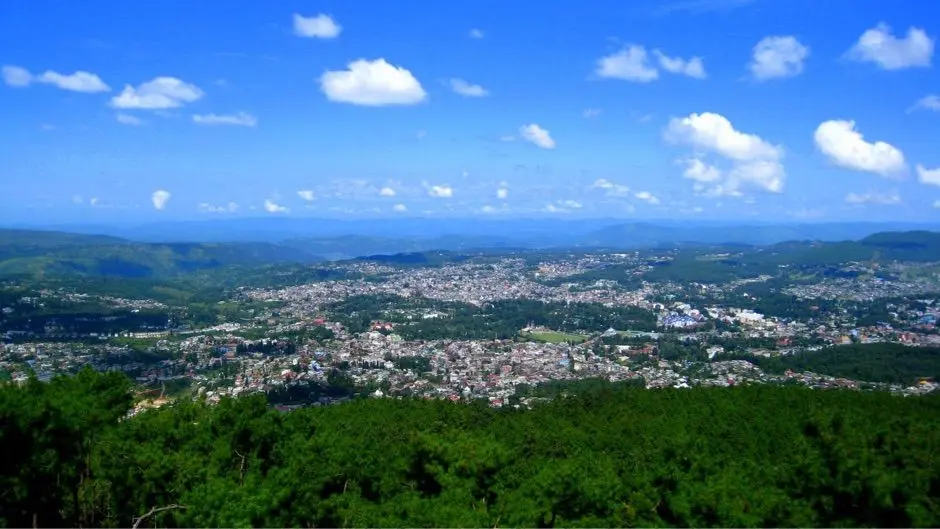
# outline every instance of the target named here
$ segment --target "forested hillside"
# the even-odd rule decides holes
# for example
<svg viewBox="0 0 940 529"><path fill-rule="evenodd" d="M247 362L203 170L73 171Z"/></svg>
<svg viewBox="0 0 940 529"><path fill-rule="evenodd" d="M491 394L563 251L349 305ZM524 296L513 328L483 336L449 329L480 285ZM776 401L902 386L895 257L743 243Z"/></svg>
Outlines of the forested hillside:
<svg viewBox="0 0 940 529"><path fill-rule="evenodd" d="M900 398L885 394L757 386L750 387L652 391L601 384L577 397L560 398L529 411L502 410L443 401L369 400L284 413L271 410L262 397L226 400L214 407L183 403L121 421L131 402L127 379L85 371L78 376L0 388L0 524L13 527L128 526L333 527L411 527L800 526L888 527L940 526L940 397Z"/></svg>
<svg viewBox="0 0 940 529"><path fill-rule="evenodd" d="M164 279L204 270L211 270L231 266L253 267L266 264L314 262L316 257L295 248L266 243L173 243L157 244L136 242L117 238L42 231L0 230L0 278L40 278L44 279L88 277L93 278L101 277L127 279Z"/></svg>

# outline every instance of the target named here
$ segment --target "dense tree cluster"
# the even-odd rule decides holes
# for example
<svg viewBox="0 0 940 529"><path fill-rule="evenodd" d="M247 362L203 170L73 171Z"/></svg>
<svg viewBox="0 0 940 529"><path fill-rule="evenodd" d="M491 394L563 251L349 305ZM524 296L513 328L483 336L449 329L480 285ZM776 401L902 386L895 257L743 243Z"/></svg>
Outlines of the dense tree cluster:
<svg viewBox="0 0 940 529"><path fill-rule="evenodd" d="M876 343L874 344L860 344L830 347L817 351L807 351L785 356L763 357L755 357L747 355L738 355L734 358L744 358L755 363L766 371L780 373L788 369L799 372L807 371L832 376L869 382L911 385L922 377L931 377L940 380L940 348L913 347L892 343Z"/></svg>
<svg viewBox="0 0 940 529"><path fill-rule="evenodd" d="M0 389L0 526L200 527L505 526L549 527L572 526L820 526L887 527L940 526L940 397L900 398L882 394L762 386L654 391L598 383L586 384L581 395L559 398L526 411L440 401L369 399L284 413L271 410L262 396L223 401L214 408L189 401L121 420L131 403L128 382L119 376L83 372L75 377Z"/></svg>
<svg viewBox="0 0 940 529"><path fill-rule="evenodd" d="M529 299L501 300L478 307L469 304L440 302L424 299L406 299L392 295L353 296L330 306L328 310L353 333L367 331L372 321L381 320L396 322L395 332L408 340L467 339L510 339L519 335L519 330L530 324L568 332L601 332L609 328L649 331L656 329L656 317L652 312L635 307L607 307L599 303L577 303L545 302ZM431 309L439 312L438 318L411 318L398 311L418 308Z"/></svg>

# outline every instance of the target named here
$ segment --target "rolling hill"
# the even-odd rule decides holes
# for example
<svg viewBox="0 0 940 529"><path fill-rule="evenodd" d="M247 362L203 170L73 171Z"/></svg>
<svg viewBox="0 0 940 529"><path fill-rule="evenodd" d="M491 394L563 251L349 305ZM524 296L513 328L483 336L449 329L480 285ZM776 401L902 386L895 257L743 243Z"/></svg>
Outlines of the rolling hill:
<svg viewBox="0 0 940 529"><path fill-rule="evenodd" d="M163 244L143 243L112 237L40 231L14 230L0 230L0 278L26 277L37 278L52 276L78 276L163 279L196 271L231 266L249 267L268 264L313 262L319 260L316 256L296 248L266 243L171 243Z"/></svg>

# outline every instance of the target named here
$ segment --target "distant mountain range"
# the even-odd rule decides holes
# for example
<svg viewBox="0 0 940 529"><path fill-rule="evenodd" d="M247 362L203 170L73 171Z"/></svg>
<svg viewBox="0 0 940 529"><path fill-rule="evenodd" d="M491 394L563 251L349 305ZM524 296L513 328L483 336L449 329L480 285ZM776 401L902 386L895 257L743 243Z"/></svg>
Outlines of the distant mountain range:
<svg viewBox="0 0 940 529"><path fill-rule="evenodd" d="M43 230L111 236L141 242L260 242L279 243L302 240L349 254L382 253L378 251L359 251L358 245L373 240L376 248L413 242L424 249L442 243L449 249L473 246L511 246L534 248L566 246L633 247L666 246L680 244L736 244L765 245L792 240L817 240L828 241L855 240L878 232L924 230L940 230L940 224L842 222L808 224L705 222L670 220L650 222L626 222L614 219L582 219L570 220L548 219L443 219L409 218L373 220L346 220L303 218L253 218L166 222L129 226L106 225L43 226ZM350 243L351 251L345 251L334 239L358 237Z"/></svg>
<svg viewBox="0 0 940 529"><path fill-rule="evenodd" d="M411 221L397 221L400 231L413 236L388 236L396 226L383 225L379 235L348 234L340 235L296 236L310 230L299 224L259 223L267 228L249 233L268 238L261 242L239 240L247 234L233 228L241 221L231 221L229 242L205 241L207 234L225 224L214 223L215 228L179 228L178 236L191 242L150 241L117 237L112 234L89 234L31 230L0 230L0 277L66 275L141 278L166 278L201 270L235 266L250 267L267 264L304 263L381 255L400 255L403 261L421 262L421 252L440 251L454 252L547 249L619 250L649 248L676 248L702 246L764 246L767 254L827 261L863 260L875 258L913 260L940 260L940 233L925 230L884 232L883 228L899 225L868 224L766 225L751 226L624 223L598 227L595 221L555 222L509 221L495 234L495 224L474 226L465 233L452 235L440 232L457 228L422 221L427 234L417 236L419 225ZM276 236L278 225L290 227Z"/></svg>

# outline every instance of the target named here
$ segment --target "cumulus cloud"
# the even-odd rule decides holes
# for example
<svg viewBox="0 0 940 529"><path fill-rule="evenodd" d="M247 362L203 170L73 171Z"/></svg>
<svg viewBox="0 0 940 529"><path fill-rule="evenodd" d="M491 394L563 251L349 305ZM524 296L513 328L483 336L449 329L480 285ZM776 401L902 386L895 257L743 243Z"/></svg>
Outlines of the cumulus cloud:
<svg viewBox="0 0 940 529"><path fill-rule="evenodd" d="M610 78L642 83L646 83L659 79L659 69L651 62L650 55L643 45L631 44L612 54L601 58L597 61L595 73L599 76L605 78ZM702 57L694 57L685 60L679 57L670 57L660 50L654 49L651 53L656 59L660 68L665 71L698 79L705 79L707 76Z"/></svg>
<svg viewBox="0 0 940 529"><path fill-rule="evenodd" d="M648 54L645 48L639 45L630 45L614 54L598 59L595 73L601 77L644 83L656 80L659 76L658 70L650 64Z"/></svg>
<svg viewBox="0 0 940 529"><path fill-rule="evenodd" d="M469 31L469 36L474 39L480 39L484 38L485 35L483 31L479 29L475 28L474 28Z"/></svg>
<svg viewBox="0 0 940 529"><path fill-rule="evenodd" d="M537 124L529 124L520 127L519 132L521 138L532 143L541 148L546 149L554 149L555 145L555 141L551 137L549 131L542 128Z"/></svg>
<svg viewBox="0 0 940 529"><path fill-rule="evenodd" d="M554 203L547 204L542 210L549 213L569 213L573 209L579 209L583 207L583 204L575 200L569 199L564 200L559 200Z"/></svg>
<svg viewBox="0 0 940 529"><path fill-rule="evenodd" d="M269 199L264 200L264 207L267 212L272 213L287 213L290 211L287 207L280 205Z"/></svg>
<svg viewBox="0 0 940 529"><path fill-rule="evenodd" d="M760 81L781 78L793 77L798 75L803 71L804 62L809 55L810 49L802 44L794 36L768 36L759 41L753 49L752 61L749 65L749 69L753 78Z"/></svg>
<svg viewBox="0 0 940 529"><path fill-rule="evenodd" d="M240 112L232 115L215 115L217 114L193 115L192 118L194 123L204 125L227 125L253 127L257 126L257 118L250 114L244 112Z"/></svg>
<svg viewBox="0 0 940 529"><path fill-rule="evenodd" d="M932 94L924 97L919 100L912 106L910 110L920 110L918 109L936 111L940 112L940 96Z"/></svg>
<svg viewBox="0 0 940 529"><path fill-rule="evenodd" d="M431 185L427 187L428 195L438 198L451 198L453 195L453 188L448 185Z"/></svg>
<svg viewBox="0 0 940 529"><path fill-rule="evenodd" d="M125 125L138 126L142 124L142 120L132 115L127 114L123 113L117 113L115 117L118 122Z"/></svg>
<svg viewBox="0 0 940 529"><path fill-rule="evenodd" d="M9 65L5 65L0 70L5 84L14 87L27 87L32 81L32 76L29 71L21 67Z"/></svg>
<svg viewBox="0 0 940 529"><path fill-rule="evenodd" d="M602 178L595 181L591 186L592 189L601 189L606 191L606 196L623 196L629 193L630 188L625 185L618 184Z"/></svg>
<svg viewBox="0 0 940 529"><path fill-rule="evenodd" d="M638 191L634 196L638 199L646 202L651 205L656 205L660 204L660 199L648 191Z"/></svg>
<svg viewBox="0 0 940 529"><path fill-rule="evenodd" d="M1 71L5 84L16 87L25 87L32 83L48 84L66 90L84 93L95 93L111 91L110 87L106 84L95 74L84 71L77 71L71 74L62 74L51 70L35 76L25 69L17 66L4 66Z"/></svg>
<svg viewBox="0 0 940 529"><path fill-rule="evenodd" d="M697 79L705 79L707 75L705 71L703 60L699 57L693 57L687 60L677 57L669 57L659 50L654 50L653 53L657 58L661 68L671 73L683 75Z"/></svg>
<svg viewBox="0 0 940 529"><path fill-rule="evenodd" d="M106 84L95 74L83 71L78 71L68 75L62 74L52 71L47 71L35 78L36 82L53 85L61 89L66 90L84 93L92 93L107 92L112 89Z"/></svg>
<svg viewBox="0 0 940 529"><path fill-rule="evenodd" d="M685 164L686 168L683 173L683 176L700 183L710 183L719 181L722 177L721 171L716 167L708 164L697 158L691 158L680 162Z"/></svg>
<svg viewBox="0 0 940 529"><path fill-rule="evenodd" d="M505 187L501 187L497 189L496 193L496 197L501 200L503 200L507 199L509 194L509 190Z"/></svg>
<svg viewBox="0 0 940 529"><path fill-rule="evenodd" d="M737 131L728 119L719 114L706 112L701 114L691 114L687 117L671 119L664 135L667 141L689 145L695 150L696 156L690 161L686 161L685 177L696 180L696 190L712 195L742 196L741 188L749 187L768 192L777 193L783 191L786 175L782 164L783 150L756 135ZM712 153L722 158L730 164L730 170L722 171L705 163L702 159L706 153Z"/></svg>
<svg viewBox="0 0 940 529"><path fill-rule="evenodd" d="M895 70L918 67L929 67L934 49L935 39L927 35L923 29L910 27L905 37L899 38L894 36L890 27L884 23L880 23L875 27L864 32L853 46L847 53L848 58L858 61L875 63L885 70Z"/></svg>
<svg viewBox="0 0 940 529"><path fill-rule="evenodd" d="M366 106L405 105L417 104L426 98L426 93L419 82L409 70L389 64L383 57L372 61L361 59L349 63L346 70L328 71L321 76L320 81L321 89L330 101Z"/></svg>
<svg viewBox="0 0 940 529"><path fill-rule="evenodd" d="M153 207L158 210L163 210L166 206L171 197L171 193L162 189L160 189L153 192L151 196L151 199Z"/></svg>
<svg viewBox="0 0 940 529"><path fill-rule="evenodd" d="M380 196L387 197L392 197L396 196L396 192L393 188L389 187L385 187L381 188L380 193L379 191Z"/></svg>
<svg viewBox="0 0 940 529"><path fill-rule="evenodd" d="M919 182L928 185L940 186L940 167L933 169L928 169L918 163L916 170Z"/></svg>
<svg viewBox="0 0 940 529"><path fill-rule="evenodd" d="M315 195L314 191L310 190L298 190L297 195L302 199L309 202L315 200Z"/></svg>
<svg viewBox="0 0 940 529"><path fill-rule="evenodd" d="M112 98L110 103L112 107L123 109L135 109L160 110L178 108L188 103L194 102L202 98L204 94L197 86L172 77L159 77L135 87L127 84L120 94Z"/></svg>
<svg viewBox="0 0 940 529"><path fill-rule="evenodd" d="M449 79L450 88L457 94L467 97L484 97L489 95L489 92L481 86L472 84L462 79L456 78Z"/></svg>
<svg viewBox="0 0 940 529"><path fill-rule="evenodd" d="M845 200L847 203L859 205L866 204L891 205L898 205L903 202L897 192L883 193L864 193L862 194L851 192L846 195Z"/></svg>
<svg viewBox="0 0 940 529"><path fill-rule="evenodd" d="M405 212L409 209L403 204L399 203L393 206L393 211L398 212Z"/></svg>
<svg viewBox="0 0 940 529"><path fill-rule="evenodd" d="M302 37L309 38L332 39L338 37L342 30L342 26L338 25L331 17L325 14L320 14L310 17L306 17L295 13L293 16L293 26L295 35Z"/></svg>
<svg viewBox="0 0 940 529"><path fill-rule="evenodd" d="M855 122L850 120L829 120L819 125L814 134L815 143L818 149L828 157L830 161L839 166L854 170L874 173L886 177L895 177L902 176L906 168L904 155L899 149L885 142L879 141L872 143L866 141L861 133L855 129Z"/></svg>
<svg viewBox="0 0 940 529"><path fill-rule="evenodd" d="M200 212L209 213L235 213L239 208L238 204L234 202L230 202L226 205L215 205L208 203L199 203L197 207Z"/></svg>

